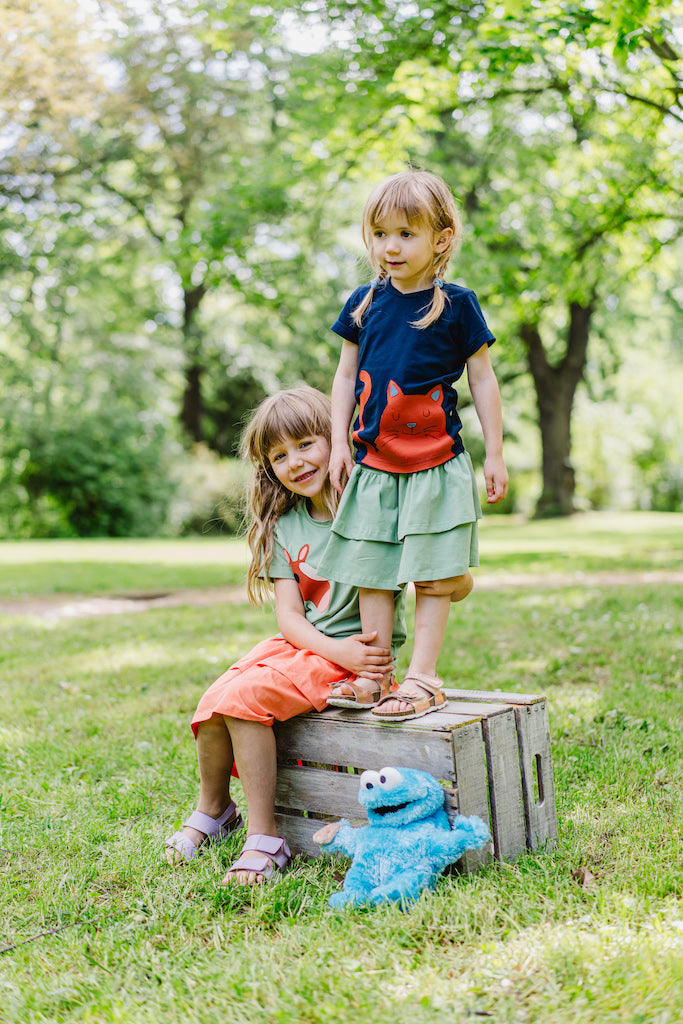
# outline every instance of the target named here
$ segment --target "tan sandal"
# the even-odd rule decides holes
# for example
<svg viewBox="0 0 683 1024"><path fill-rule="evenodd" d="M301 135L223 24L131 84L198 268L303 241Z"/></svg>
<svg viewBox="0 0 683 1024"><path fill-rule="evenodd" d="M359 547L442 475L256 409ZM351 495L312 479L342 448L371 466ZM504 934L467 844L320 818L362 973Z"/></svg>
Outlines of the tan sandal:
<svg viewBox="0 0 683 1024"><path fill-rule="evenodd" d="M376 707L381 699L397 689L398 685L395 676L392 675L388 686L383 686L380 690L380 685L357 676L353 681L346 679L331 685L331 691L326 703L329 706L352 709L368 709ZM342 685L349 686L353 694L346 694L339 692Z"/></svg>
<svg viewBox="0 0 683 1024"><path fill-rule="evenodd" d="M371 713L377 718L386 721L405 721L419 718L444 706L448 702L443 692L441 680L434 676L429 676L418 673L413 673L405 678L398 691L394 693L390 693L382 697ZM396 700L409 704L413 710L407 711L384 711L380 710L385 703ZM402 693L405 686L410 683L417 684L412 687L408 686L408 693Z"/></svg>

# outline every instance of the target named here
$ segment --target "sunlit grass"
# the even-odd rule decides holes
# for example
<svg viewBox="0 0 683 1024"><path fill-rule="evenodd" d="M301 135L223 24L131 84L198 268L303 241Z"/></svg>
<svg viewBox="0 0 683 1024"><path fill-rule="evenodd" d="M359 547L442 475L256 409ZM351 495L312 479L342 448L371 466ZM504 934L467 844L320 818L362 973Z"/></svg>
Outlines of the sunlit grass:
<svg viewBox="0 0 683 1024"><path fill-rule="evenodd" d="M151 593L175 589L234 585L243 581L249 556L243 539L210 537L178 540L83 540L0 542L0 596L13 597L42 594L100 594ZM530 574L683 570L683 515L659 513L602 513L578 515L565 521L529 521L507 516L485 516L480 525L481 575Z"/></svg>
<svg viewBox="0 0 683 1024"><path fill-rule="evenodd" d="M64 593L83 594L101 594L150 593L172 589L234 585L243 582L248 560L248 553L244 540L227 538L196 538L179 541L155 540L89 540L0 542L0 595L15 596Z"/></svg>
<svg viewBox="0 0 683 1024"><path fill-rule="evenodd" d="M179 871L168 870L160 856L161 843L195 804L197 781L194 743L188 724L199 695L224 667L276 627L272 613L232 604L154 610L94 619L45 620L36 616L3 615L0 639L0 948L12 947L0 955L0 1019L15 1024L236 1022L240 1024L429 1024L475 1019L528 1024L678 1024L683 1003L683 597L675 582L588 586L573 578L570 586L547 590L530 585L478 591L454 609L439 668L447 682L462 687L544 693L548 696L559 828L557 848L467 877L446 876L406 914L394 907L335 915L326 904L345 870L344 861L298 861L291 873L258 891L220 890L218 882L241 845L240 835ZM481 549L494 569L500 556L551 543L547 524L531 524L520 538L517 523L485 521ZM578 539L575 521L552 525L558 551L546 550L548 567L574 544L573 573L583 571L586 558L601 558L601 529ZM656 556L680 545L679 516L649 530L619 534L618 547ZM171 570L187 567L184 551L195 550L198 573L210 570L211 543L160 545ZM78 543L71 551L93 578L127 547L96 542L84 557ZM145 590L155 564L129 552L125 553L132 589ZM48 592L68 565L39 544ZM27 548L19 544L13 567L26 567Z"/></svg>

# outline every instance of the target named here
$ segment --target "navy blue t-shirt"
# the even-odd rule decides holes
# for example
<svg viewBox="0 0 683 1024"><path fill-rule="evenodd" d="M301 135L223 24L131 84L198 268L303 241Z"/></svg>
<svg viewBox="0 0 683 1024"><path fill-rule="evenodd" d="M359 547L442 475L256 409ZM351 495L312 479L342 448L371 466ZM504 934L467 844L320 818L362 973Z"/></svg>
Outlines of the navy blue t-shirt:
<svg viewBox="0 0 683 1024"><path fill-rule="evenodd" d="M461 422L457 412L457 393L453 386L463 373L467 360L485 344L491 345L495 339L488 327L474 292L454 284L444 284L446 306L440 318L424 330L410 325L421 318L431 302L434 289L404 294L388 282L378 287L360 329L350 316L368 292L368 285L356 288L331 329L346 340L359 345L358 373L355 394L359 409L353 433L357 461L371 467L396 473L410 473L440 465L465 450L460 436Z"/></svg>

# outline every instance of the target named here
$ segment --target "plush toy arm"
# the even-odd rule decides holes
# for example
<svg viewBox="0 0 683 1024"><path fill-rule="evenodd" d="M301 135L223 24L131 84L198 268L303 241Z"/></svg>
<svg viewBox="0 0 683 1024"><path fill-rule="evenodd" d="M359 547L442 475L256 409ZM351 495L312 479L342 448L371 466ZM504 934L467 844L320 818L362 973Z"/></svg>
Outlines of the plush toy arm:
<svg viewBox="0 0 683 1024"><path fill-rule="evenodd" d="M450 829L436 829L431 837L429 847L429 853L435 867L441 869L454 862L467 850L481 848L490 838L489 831L483 821L476 816L466 817L459 815L454 820Z"/></svg>
<svg viewBox="0 0 683 1024"><path fill-rule="evenodd" d="M478 849L484 846L491 838L487 825L478 817L474 815L469 817L459 815L452 821L450 837L451 842L458 850L458 855L469 849Z"/></svg>
<svg viewBox="0 0 683 1024"><path fill-rule="evenodd" d="M312 836L314 842L322 847L322 853L340 852L352 857L355 853L357 842L356 831L345 818L339 821L323 827Z"/></svg>

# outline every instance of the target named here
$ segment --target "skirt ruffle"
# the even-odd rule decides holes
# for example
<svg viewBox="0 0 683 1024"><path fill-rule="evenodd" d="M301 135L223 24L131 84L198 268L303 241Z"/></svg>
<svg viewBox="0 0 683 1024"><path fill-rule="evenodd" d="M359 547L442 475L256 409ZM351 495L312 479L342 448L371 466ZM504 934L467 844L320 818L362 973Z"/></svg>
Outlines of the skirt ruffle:
<svg viewBox="0 0 683 1024"><path fill-rule="evenodd" d="M408 582L444 579L464 574L470 566L478 565L477 519L482 515L472 464L466 452L439 466L411 474L391 474L359 465L355 467L343 495L318 572L326 578L373 589L394 589Z"/></svg>

